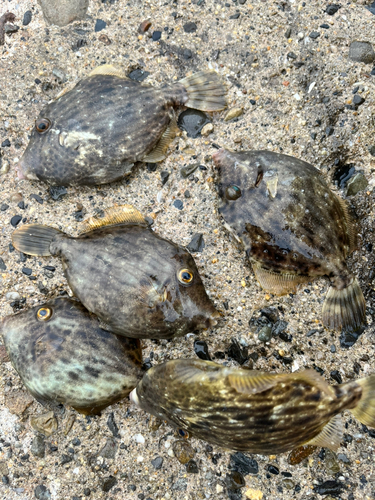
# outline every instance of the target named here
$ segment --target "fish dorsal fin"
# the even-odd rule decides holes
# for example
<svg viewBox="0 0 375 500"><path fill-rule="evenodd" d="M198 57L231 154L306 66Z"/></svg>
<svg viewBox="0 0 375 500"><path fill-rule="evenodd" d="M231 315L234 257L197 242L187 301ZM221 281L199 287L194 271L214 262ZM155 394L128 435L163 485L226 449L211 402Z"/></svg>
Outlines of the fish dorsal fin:
<svg viewBox="0 0 375 500"><path fill-rule="evenodd" d="M64 95L71 91L77 84L78 82L77 80L73 82L71 82L61 91L60 91L54 99L54 101L58 100L60 98Z"/></svg>
<svg viewBox="0 0 375 500"><path fill-rule="evenodd" d="M356 233L354 224L353 219L349 211L347 202L338 196L337 196L344 214L345 220L347 224L348 233L349 239L349 254L353 252L358 246L357 235Z"/></svg>
<svg viewBox="0 0 375 500"><path fill-rule="evenodd" d="M283 295L295 292L298 285L303 283L311 279L307 276L303 276L290 273L277 273L263 268L260 263L252 262L252 266L256 277L263 289L268 292L277 295Z"/></svg>
<svg viewBox="0 0 375 500"><path fill-rule="evenodd" d="M311 385L315 386L318 389L328 396L335 397L335 391L316 370L312 369L305 369L304 371L295 373L291 376L296 380L304 381Z"/></svg>
<svg viewBox="0 0 375 500"><path fill-rule="evenodd" d="M148 223L140 212L131 205L125 204L127 205L116 206L105 209L103 214L91 217L83 222L84 227L83 232L86 232L105 226L120 224L139 225L147 227Z"/></svg>
<svg viewBox="0 0 375 500"><path fill-rule="evenodd" d="M340 415L337 415L325 425L320 433L312 439L305 444L322 447L328 448L333 451L337 450L343 438L343 429L342 420Z"/></svg>
<svg viewBox="0 0 375 500"><path fill-rule="evenodd" d="M245 394L255 394L263 392L271 388L282 380L286 376L282 374L278 375L262 372L242 370L237 370L236 373L228 375L228 379L229 383L237 392Z"/></svg>
<svg viewBox="0 0 375 500"><path fill-rule="evenodd" d="M105 64L97 67L89 73L89 77L98 75L109 76L115 76L121 78L127 78L125 72L121 69L109 64Z"/></svg>

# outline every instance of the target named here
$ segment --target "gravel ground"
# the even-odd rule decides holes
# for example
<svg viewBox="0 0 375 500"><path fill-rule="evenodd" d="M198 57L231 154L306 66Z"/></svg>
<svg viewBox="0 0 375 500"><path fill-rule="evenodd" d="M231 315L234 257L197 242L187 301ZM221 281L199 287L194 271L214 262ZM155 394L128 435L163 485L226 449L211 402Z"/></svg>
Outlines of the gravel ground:
<svg viewBox="0 0 375 500"><path fill-rule="evenodd" d="M0 143L1 147L0 220L2 236L0 243L0 317L63 293L71 294L58 259L25 257L11 247L12 217L18 215L23 221L58 225L72 236L79 233L81 219L115 203L131 203L153 219L156 232L186 246L195 233L203 233L205 248L194 256L209 294L226 317L217 329L169 342L143 341L145 361L153 364L179 357L194 357L194 339L206 342L212 358L236 367L238 356L227 350L235 339L250 356L246 364L261 370L284 372L310 366L322 371L328 382L346 381L373 373L375 309L374 260L375 142L373 138L374 82L373 65L349 59L350 42L375 40L375 17L364 1L340 1L341 8L333 15L326 14L326 1L195 0L137 1L127 3L123 0L91 1L86 20L62 28L46 27L40 8L30 0L8 0L1 3L0 15L9 10L16 15L17 32L5 36L5 45L0 46ZM374 434L345 412L345 438L337 454L318 449L298 465L289 465L288 455L242 457L193 439L181 442L175 430L130 405L128 399L105 410L101 416L86 418L68 409L49 419L49 425L58 423L58 430L48 437L39 434L30 420L47 412L28 395L2 349L0 361L0 498L5 499L169 499L317 499L322 498L375 499ZM321 306L328 282L318 279L291 296L276 298L262 292L243 254L228 235L217 212L217 197L211 157L215 144L237 150L266 148L299 157L323 170L332 188L348 200L360 234L360 248L350 257L350 266L359 278L367 303L367 328L351 348L342 347L344 336L324 329L321 324ZM43 106L65 87L103 62L123 66L128 73L137 69L148 72L145 82L157 86L183 78L189 73L213 66L228 84L229 108L242 108L243 114L225 122L226 111L211 115L213 130L209 136L190 138L184 133L174 141L167 159L154 170L141 163L127 180L96 188L68 189L60 199L45 185L17 179L15 167L26 146L33 123ZM278 307L281 334L264 343L258 339L260 308ZM180 169L195 162L202 165L187 180L181 176ZM333 182L347 171L353 187ZM138 26L151 18L150 32L139 34ZM23 27L24 12L32 11L31 23ZM170 173L168 181L162 185L165 170ZM56 271L46 270L44 266L54 266Z"/></svg>

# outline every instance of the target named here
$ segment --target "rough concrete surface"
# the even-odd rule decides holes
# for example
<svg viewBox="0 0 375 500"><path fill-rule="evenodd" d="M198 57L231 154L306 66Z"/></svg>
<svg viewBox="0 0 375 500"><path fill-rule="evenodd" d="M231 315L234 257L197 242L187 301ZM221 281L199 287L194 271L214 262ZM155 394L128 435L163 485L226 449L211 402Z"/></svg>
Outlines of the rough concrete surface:
<svg viewBox="0 0 375 500"><path fill-rule="evenodd" d="M203 234L205 245L201 253L194 254L206 288L224 317L220 326L196 337L206 342L212 358L238 367L235 360L214 353L226 353L233 338L249 351L255 369L284 372L309 366L324 370L323 377L335 384L330 374L336 369L344 382L375 372L374 351L375 292L374 273L374 212L375 190L374 83L373 65L348 59L351 41L375 41L375 18L369 2L335 0L341 6L332 16L325 12L328 1L242 0L91 1L86 19L64 27L46 26L40 7L30 0L7 0L0 3L0 15L8 10L14 13L19 30L5 35L5 45L0 46L0 228L1 286L0 299L1 317L69 291L58 258L26 258L10 248L13 216L20 215L23 221L57 225L70 234L79 234L81 217L117 203L131 203L153 219L156 232L186 246L197 232ZM125 400L103 411L101 416L86 418L69 409L35 420L48 411L26 394L18 376L2 351L0 369L0 498L6 500L46 499L219 499L304 499L337 498L357 500L375 498L374 436L348 413L344 413L345 437L336 455L318 449L298 465L289 465L287 456L251 456L259 465L243 478L231 473L230 453L192 438L182 460L195 456L186 466L173 455L181 448L176 431L162 422L157 422ZM321 324L321 308L328 281L321 279L301 288L296 295L278 298L262 292L243 254L228 235L217 212L217 197L212 160L213 143L233 150L266 148L303 158L324 172L332 188L345 198L346 187L338 188L332 179L340 170L363 174L347 199L356 221L361 243L348 262L358 277L367 302L367 329L351 348L340 347L340 332L326 331ZM242 108L244 113L232 112L233 119L224 121L227 111L211 115L213 127L206 127L205 135L192 139L183 134L174 141L167 159L153 171L140 163L127 180L96 188L68 189L65 196L54 201L47 185L17 179L15 167L26 146L33 123L43 106L68 85L102 63L117 64L129 73L137 68L150 73L144 82L158 86L184 77L189 73L213 66L228 84L229 108ZM154 364L177 357L194 357L194 336L168 342L143 341L144 359ZM262 343L249 319L259 317L258 309L277 306L281 320L287 322L286 334ZM207 169L198 169L186 179L181 176L180 168L198 162ZM153 26L142 35L137 27L149 18ZM23 25L23 18L26 11L32 11L31 23ZM162 185L163 171L171 172L168 181ZM182 210L173 205L177 199L183 202ZM49 437L42 438L39 430L45 428ZM21 271L24 267L32 270L30 277ZM54 272L43 268L47 265L56 267Z"/></svg>

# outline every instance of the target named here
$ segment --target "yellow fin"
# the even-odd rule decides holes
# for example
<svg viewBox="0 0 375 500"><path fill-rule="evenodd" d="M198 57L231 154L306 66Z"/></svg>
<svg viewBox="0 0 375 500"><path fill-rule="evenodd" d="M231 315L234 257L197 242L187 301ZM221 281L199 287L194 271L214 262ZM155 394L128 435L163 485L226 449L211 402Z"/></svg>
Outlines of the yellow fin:
<svg viewBox="0 0 375 500"><path fill-rule="evenodd" d="M368 376L370 377L357 380L356 382L362 389L362 396L359 402L355 408L350 410L355 417L362 423L366 425L371 427L375 427L375 375Z"/></svg>
<svg viewBox="0 0 375 500"><path fill-rule="evenodd" d="M290 379L305 381L314 386L318 389L323 392L328 396L335 398L335 391L317 371L313 369L306 369L301 372L290 374Z"/></svg>
<svg viewBox="0 0 375 500"><path fill-rule="evenodd" d="M349 211L348 206L346 201L341 198L337 196L344 214L345 220L347 224L347 226L350 244L349 242L349 253L353 252L358 246L357 236L354 225L353 219Z"/></svg>
<svg viewBox="0 0 375 500"><path fill-rule="evenodd" d="M88 76L102 75L115 76L121 78L127 78L123 70L114 66L109 64L105 64L98 67L91 71Z"/></svg>
<svg viewBox="0 0 375 500"><path fill-rule="evenodd" d="M261 286L267 292L277 295L284 295L290 293L295 292L298 285L308 281L310 277L286 273L278 273L264 269L258 262L253 262L252 265L255 275Z"/></svg>
<svg viewBox="0 0 375 500"><path fill-rule="evenodd" d="M237 370L235 374L228 375L228 380L230 384L237 392L245 394L254 394L263 392L269 389L274 386L278 383L283 379L285 379L285 375L282 374L278 375L269 374L264 372L259 372L255 371L253 372L245 370Z"/></svg>
<svg viewBox="0 0 375 500"><path fill-rule="evenodd" d="M91 231L91 230L105 226L120 224L128 224L148 226L147 222L141 213L131 205L122 205L120 206L116 206L105 209L103 216L93 216L83 222L84 229L83 232Z"/></svg>
<svg viewBox="0 0 375 500"><path fill-rule="evenodd" d="M167 128L154 148L151 152L141 160L145 162L155 163L164 160L165 156L170 144L176 136L176 133L178 129L176 120L174 115Z"/></svg>
<svg viewBox="0 0 375 500"><path fill-rule="evenodd" d="M334 418L327 423L319 434L305 444L316 446L329 448L333 451L337 450L343 438L343 429L342 420L340 415L336 415Z"/></svg>

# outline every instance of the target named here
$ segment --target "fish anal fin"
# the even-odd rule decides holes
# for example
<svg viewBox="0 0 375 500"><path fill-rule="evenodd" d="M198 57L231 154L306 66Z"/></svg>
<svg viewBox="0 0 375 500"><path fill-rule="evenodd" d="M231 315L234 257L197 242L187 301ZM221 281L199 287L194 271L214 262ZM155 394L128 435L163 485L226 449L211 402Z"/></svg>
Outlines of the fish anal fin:
<svg viewBox="0 0 375 500"><path fill-rule="evenodd" d="M122 69L109 64L105 64L100 66L99 66L93 70L89 73L89 77L98 75L109 76L115 76L121 78L127 78L127 77Z"/></svg>
<svg viewBox="0 0 375 500"><path fill-rule="evenodd" d="M285 377L281 374L278 376L261 372L253 372L245 370L242 371L238 370L237 374L229 374L228 379L229 383L237 392L245 394L255 394L263 392L271 388L281 381Z"/></svg>
<svg viewBox="0 0 375 500"><path fill-rule="evenodd" d="M337 415L327 423L319 434L305 444L321 447L329 448L330 450L335 451L338 449L343 438L343 429L342 420L340 415Z"/></svg>
<svg viewBox="0 0 375 500"><path fill-rule="evenodd" d="M144 157L142 159L143 162L156 163L162 161L165 157L170 144L176 136L178 129L175 117L173 116L167 128L156 145L153 150Z"/></svg>
<svg viewBox="0 0 375 500"><path fill-rule="evenodd" d="M131 205L127 204L125 205L121 205L108 208L104 210L104 214L100 217L99 215L91 217L83 222L84 227L83 232L86 232L105 226L120 224L124 224L141 225L147 227L148 224L143 215Z"/></svg>
<svg viewBox="0 0 375 500"><path fill-rule="evenodd" d="M295 292L297 286L308 281L310 277L306 276L303 276L290 273L278 273L265 269L259 263L253 262L252 265L255 275L261 286L264 290L275 295L283 295Z"/></svg>
<svg viewBox="0 0 375 500"><path fill-rule="evenodd" d="M345 220L347 225L349 240L349 253L350 253L357 249L358 245L358 241L353 220L353 218L350 213L348 207L347 202L341 198L337 197L339 201L341 207L344 213Z"/></svg>

